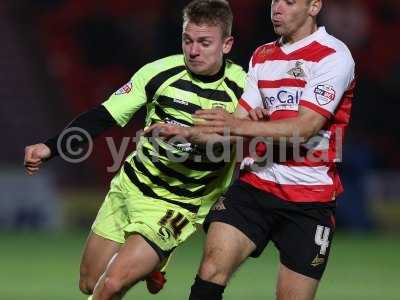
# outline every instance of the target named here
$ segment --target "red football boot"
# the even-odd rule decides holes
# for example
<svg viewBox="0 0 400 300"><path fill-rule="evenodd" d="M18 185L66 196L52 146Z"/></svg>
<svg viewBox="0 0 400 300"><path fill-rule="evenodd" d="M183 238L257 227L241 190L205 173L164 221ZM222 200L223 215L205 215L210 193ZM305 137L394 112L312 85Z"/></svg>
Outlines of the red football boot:
<svg viewBox="0 0 400 300"><path fill-rule="evenodd" d="M145 278L146 284L148 291L152 294L157 294L163 287L167 280L166 280L165 276L165 272L155 271Z"/></svg>

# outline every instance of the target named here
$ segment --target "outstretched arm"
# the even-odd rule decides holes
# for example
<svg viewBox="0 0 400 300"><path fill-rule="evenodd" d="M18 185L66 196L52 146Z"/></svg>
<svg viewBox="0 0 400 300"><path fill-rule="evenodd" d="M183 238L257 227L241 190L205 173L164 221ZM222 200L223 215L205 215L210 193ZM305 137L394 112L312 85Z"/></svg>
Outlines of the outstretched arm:
<svg viewBox="0 0 400 300"><path fill-rule="evenodd" d="M65 134L67 130L72 130L72 128L79 128L79 130L71 132L78 135L80 130L84 131L88 134L80 134L80 140L76 139L72 140L69 146L72 150L78 149L88 141L87 135L93 139L108 129L116 125L122 127L126 125L140 108L153 100L152 98L148 98L146 91L146 87L155 72L158 73L159 71L154 64L148 64L135 73L128 83L123 86L114 93L101 105L80 115L75 119L61 132L52 138L43 143L26 147L25 154L25 164L27 173L31 175L37 171L41 163L58 155L60 150L67 154L66 142L71 135Z"/></svg>
<svg viewBox="0 0 400 300"><path fill-rule="evenodd" d="M99 105L99 106L81 114L77 117L65 128L59 133L55 136L51 138L44 142L45 145L50 148L51 154L50 158L59 155L59 150L57 146L57 142L61 136L61 139L66 132L75 128L79 129L79 131L86 132L93 139L100 135L107 130L117 125L116 121L110 113L103 105ZM74 149L78 148L88 142L87 137L82 135L82 141L74 140L71 146ZM65 142L63 138L60 142L61 142L61 150L65 150ZM76 133L79 134L78 130Z"/></svg>
<svg viewBox="0 0 400 300"><path fill-rule="evenodd" d="M59 155L59 150L63 151L67 151L67 132L72 130L72 133L79 134L85 132L93 139L118 123L114 119L104 106L101 105L80 115L71 122L68 126L55 136L42 143L27 146L25 149L24 165L28 175L32 175L38 171L42 163L54 157ZM86 135L81 135L82 139L80 141L76 139L72 140L70 146L72 150L77 149L88 142ZM74 127L79 130L74 131Z"/></svg>

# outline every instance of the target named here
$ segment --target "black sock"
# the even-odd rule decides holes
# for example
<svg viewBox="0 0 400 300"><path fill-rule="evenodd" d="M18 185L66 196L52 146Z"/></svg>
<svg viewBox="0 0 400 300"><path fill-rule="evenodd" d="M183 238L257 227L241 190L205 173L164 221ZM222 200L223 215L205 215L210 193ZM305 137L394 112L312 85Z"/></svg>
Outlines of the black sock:
<svg viewBox="0 0 400 300"><path fill-rule="evenodd" d="M207 281L203 280L197 275L194 283L191 288L191 293L189 299L190 300L221 300L223 292L224 292L225 286L224 286Z"/></svg>

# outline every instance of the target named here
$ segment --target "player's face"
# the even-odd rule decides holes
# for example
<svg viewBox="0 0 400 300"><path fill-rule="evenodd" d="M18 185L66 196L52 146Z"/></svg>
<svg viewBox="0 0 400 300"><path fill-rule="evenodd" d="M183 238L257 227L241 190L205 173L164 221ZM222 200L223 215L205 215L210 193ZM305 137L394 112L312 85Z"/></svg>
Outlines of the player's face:
<svg viewBox="0 0 400 300"><path fill-rule="evenodd" d="M313 21L312 17L317 15L321 7L321 0L271 0L271 20L276 34L285 37L291 37L296 35L296 33L303 31L305 26L308 26Z"/></svg>
<svg viewBox="0 0 400 300"><path fill-rule="evenodd" d="M223 62L223 55L229 53L233 44L233 37L223 37L221 27L217 25L215 26L203 24L199 25L193 23L189 21L183 24L182 43L182 47L185 58L186 64L193 73L200 75L212 75L217 74Z"/></svg>

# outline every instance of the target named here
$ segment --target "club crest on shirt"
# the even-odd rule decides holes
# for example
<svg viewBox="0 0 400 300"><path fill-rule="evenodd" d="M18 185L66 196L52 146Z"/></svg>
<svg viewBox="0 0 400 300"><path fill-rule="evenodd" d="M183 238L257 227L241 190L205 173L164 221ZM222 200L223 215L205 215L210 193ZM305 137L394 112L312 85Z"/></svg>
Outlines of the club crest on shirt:
<svg viewBox="0 0 400 300"><path fill-rule="evenodd" d="M295 67L289 70L287 73L288 74L295 77L296 78L304 78L306 75L302 67L303 63L299 61L298 60L295 64Z"/></svg>
<svg viewBox="0 0 400 300"><path fill-rule="evenodd" d="M328 85L321 84L316 87L314 91L317 102L322 106L326 105L333 101L334 100L336 96L336 92L333 88L332 86Z"/></svg>
<svg viewBox="0 0 400 300"><path fill-rule="evenodd" d="M126 94L130 93L130 92L132 89L132 84L133 83L129 82L127 83L115 92L115 95L119 95Z"/></svg>

